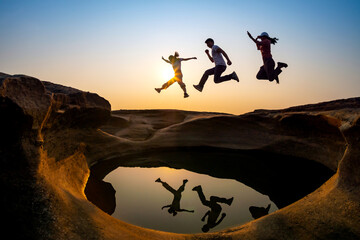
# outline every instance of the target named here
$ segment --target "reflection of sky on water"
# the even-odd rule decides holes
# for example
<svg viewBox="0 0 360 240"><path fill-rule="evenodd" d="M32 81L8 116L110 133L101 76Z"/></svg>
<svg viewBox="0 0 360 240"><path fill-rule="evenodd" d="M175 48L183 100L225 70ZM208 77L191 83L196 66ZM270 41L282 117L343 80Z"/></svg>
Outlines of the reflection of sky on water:
<svg viewBox="0 0 360 240"><path fill-rule="evenodd" d="M183 233L192 233L201 232L201 228L205 223L200 220L209 209L202 205L196 192L192 191L193 186L201 185L206 198L209 199L211 195L226 198L234 197L234 201L232 205L220 204L223 210L227 215L221 223L209 231L217 231L229 227L245 223L253 219L249 211L250 206L266 207L270 203L272 204L269 213L277 210L275 204L266 196L241 183L234 180L214 178L207 175L191 172L183 169L179 170L164 167L156 168L131 168L119 167L107 175L104 180L111 183L116 191L116 210L112 216L132 224L148 228L165 231ZM195 210L195 213L179 212L175 217L168 213L167 209L161 210L161 207L172 203L173 195L169 192L159 183L154 182L159 177L173 188L178 189L181 185L184 178L189 180L182 195L181 203L181 208L191 210Z"/></svg>

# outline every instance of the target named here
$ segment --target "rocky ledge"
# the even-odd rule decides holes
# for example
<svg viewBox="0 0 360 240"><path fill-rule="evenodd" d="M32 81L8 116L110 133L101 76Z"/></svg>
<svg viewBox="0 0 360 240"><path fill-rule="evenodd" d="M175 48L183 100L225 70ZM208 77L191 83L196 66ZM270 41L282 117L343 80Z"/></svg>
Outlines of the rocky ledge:
<svg viewBox="0 0 360 240"><path fill-rule="evenodd" d="M360 98L355 98L302 106L281 110L261 110L238 116L226 114L169 110L117 111L112 112L109 102L96 94L39 80L33 77L0 73L0 89L1 135L0 152L1 166L0 175L4 192L1 199L5 215L4 234L14 239L360 239L360 233ZM235 151L250 150L259 150L317 162L334 171L334 175L316 190L298 201L271 214L244 225L214 233L189 235L161 232L134 226L112 217L87 200L92 197L101 205L102 199L94 196L104 184L101 180L115 161L128 165L137 164L156 166L167 164L153 160L152 156L162 152L171 151L175 148L193 148L230 149ZM111 185L103 189L112 192Z"/></svg>

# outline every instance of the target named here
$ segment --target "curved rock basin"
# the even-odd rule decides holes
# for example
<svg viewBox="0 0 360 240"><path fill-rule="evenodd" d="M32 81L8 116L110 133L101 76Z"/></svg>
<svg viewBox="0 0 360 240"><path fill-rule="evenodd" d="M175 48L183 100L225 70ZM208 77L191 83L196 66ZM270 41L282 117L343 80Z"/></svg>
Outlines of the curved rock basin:
<svg viewBox="0 0 360 240"><path fill-rule="evenodd" d="M254 207L266 207L270 204L269 214L277 209L276 205L270 200L268 196L262 194L240 182L230 179L222 179L192 172L183 169L179 170L166 167L154 168L137 168L119 167L107 175L104 180L111 183L116 191L116 208L112 216L119 219L142 227L171 232L182 233L199 233L208 220L207 217L203 223L201 219L209 210L214 214L216 223L221 219L223 214L226 214L222 221L216 226L210 229L210 232L215 231L245 223L254 219L249 209L250 206L254 215L268 212ZM189 180L184 186L184 190L180 189L181 195L180 205L181 209L190 210L194 210L194 212L179 211L175 216L168 212L169 208L160 209L172 203L174 195L159 182L153 181L160 177L165 182L176 191L183 185L183 179ZM210 197L214 196L211 203L204 204L214 204L213 209L203 204L200 200L197 192L192 190L196 185L201 185L206 199L210 202ZM234 199L229 207L229 199Z"/></svg>
<svg viewBox="0 0 360 240"><path fill-rule="evenodd" d="M5 187L2 199L5 221L3 236L8 235L15 239L54 239L58 240L79 239L140 239L188 239L282 239L360 239L360 160L360 98L345 99L278 110L261 110L239 116L210 113L206 114L174 110L117 111L113 113L122 119L108 124L111 108L109 102L95 94L41 81L25 75L9 75L0 73L2 144L0 144L1 178ZM178 234L142 228L117 219L109 215L115 211L115 193L111 184L102 181L107 174L120 166L129 167L160 167L165 166L178 169L185 169L219 178L234 179L269 197L281 209L267 216L234 228L207 234ZM105 124L106 128L97 129ZM275 155L270 152L284 155Z"/></svg>
<svg viewBox="0 0 360 240"><path fill-rule="evenodd" d="M235 150L199 147L149 152L103 162L92 167L92 175L103 176L103 181L111 183L117 193L109 192L103 196L107 200L103 201L116 206L106 206L107 212L114 217L129 223L143 227L170 232L181 233L198 233L207 231L212 232L243 224L284 207L300 199L313 191L332 176L334 172L321 164L310 160L261 151L243 150ZM188 180L181 194L180 209L193 210L195 212L178 212L175 216L167 211L170 208L160 209L164 206L171 205L175 195L161 182L154 182L159 178L176 191L182 186L184 178ZM193 187L201 185L206 200L213 196L225 199L217 201L222 210L213 212L209 206L201 202L198 191L192 191ZM209 211L215 215L214 223L207 229L202 227L207 223L208 217L202 223L201 218ZM97 205L91 194L87 194L88 199ZM233 202L229 207L228 202L233 197ZM89 180L88 189L93 188ZM223 213L227 214L221 222ZM96 194L98 190L91 190ZM101 188L101 184L95 188Z"/></svg>

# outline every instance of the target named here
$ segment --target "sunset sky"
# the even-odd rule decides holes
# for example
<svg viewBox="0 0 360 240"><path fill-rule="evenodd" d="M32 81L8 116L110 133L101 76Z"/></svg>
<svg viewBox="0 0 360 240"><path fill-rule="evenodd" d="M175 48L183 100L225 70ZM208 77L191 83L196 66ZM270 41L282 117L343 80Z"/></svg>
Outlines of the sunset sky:
<svg viewBox="0 0 360 240"><path fill-rule="evenodd" d="M96 93L110 101L113 110L124 109L177 109L201 111L212 111L239 114L262 108L275 109L342 98L360 96L360 0L336 1L332 0L274 1L233 0L213 1L155 1L66 0L60 1L46 0L0 0L0 72L11 74L25 74L44 80ZM215 85L211 76L201 94L191 86L197 84L205 70L213 66L204 53L206 46L204 41L211 36L219 46L227 52L234 65L227 67L226 74L236 70L241 82L232 81ZM278 44L272 46L273 60L286 62L290 65L280 76L280 85L266 81L256 80L255 76L262 63L260 53L246 34L247 29L255 36L266 30L272 37L279 38ZM166 58L176 50L183 57L198 57L181 65L190 98L184 99L179 85L175 84L159 95L153 88L159 87L171 77L171 66L161 60L162 55Z"/></svg>

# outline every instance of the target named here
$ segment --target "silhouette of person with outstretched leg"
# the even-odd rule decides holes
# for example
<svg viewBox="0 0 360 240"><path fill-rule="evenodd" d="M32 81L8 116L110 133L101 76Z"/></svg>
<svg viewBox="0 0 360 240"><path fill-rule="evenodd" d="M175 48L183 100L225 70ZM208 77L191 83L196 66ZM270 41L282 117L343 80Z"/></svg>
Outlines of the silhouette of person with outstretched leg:
<svg viewBox="0 0 360 240"><path fill-rule="evenodd" d="M271 52L271 44L276 44L278 39L276 38L270 38L268 34L269 33L264 32L255 39L252 36L249 32L247 32L248 36L254 41L257 47L257 49L261 51L263 62L264 63L257 74L256 78L260 80L267 80L271 81L276 80L277 84L279 84L279 80L278 75L282 72L281 68L287 68L288 66L286 63L278 62L278 66L275 70L275 63L272 57ZM260 39L261 41L257 40Z"/></svg>
<svg viewBox="0 0 360 240"><path fill-rule="evenodd" d="M221 218L217 221L218 218L222 210L222 207L217 203L224 203L229 205L230 206L231 205L233 201L233 197L228 199L219 197L213 196L210 197L210 201L205 199L201 185L194 187L192 190L197 192L201 201L203 205L209 207L210 209L211 210L207 211L201 220L204 222L207 216L207 223L202 227L202 231L204 232L208 232L211 228L213 228L218 225L222 222L226 215L226 213L222 213Z"/></svg>
<svg viewBox="0 0 360 240"><path fill-rule="evenodd" d="M163 60L168 63L172 65L175 75L174 77L167 82L163 84L161 88L155 88L155 90L159 93L163 90L168 88L171 85L176 82L178 82L178 83L184 92L184 98L190 97L189 96L186 90L186 86L182 79L183 79L183 75L181 69L181 62L183 61L187 61L193 59L197 59L196 57L188 58L178 58L179 56L178 52L175 52L175 54L168 57L169 60L164 59L164 57L162 57Z"/></svg>
<svg viewBox="0 0 360 240"><path fill-rule="evenodd" d="M180 186L178 190L173 189L168 183L164 182L159 178L158 179L154 181L157 182L161 183L163 187L173 194L174 196L172 203L169 205L163 206L162 209L167 208L169 208L168 211L171 214L173 214L173 216L177 215L177 212L194 212L194 210L190 210L182 209L180 207L180 202L182 195L181 196L182 193L185 189L185 185L188 181L187 179L183 180L183 184Z"/></svg>
<svg viewBox="0 0 360 240"><path fill-rule="evenodd" d="M214 81L215 83L219 83L231 80L239 81L237 74L234 72L231 74L225 76L221 76L221 75L226 69L226 64L223 58L223 56L226 58L228 66L229 65L233 64L232 63L229 58L225 51L220 48L219 46L215 45L214 44L214 40L210 38L209 38L204 42L206 43L208 47L212 49L212 54L210 55L208 49L204 50L211 62L215 63L215 67L210 69L206 70L201 79L198 85L193 85L195 89L201 92L202 92L204 86L207 80L210 75L214 75Z"/></svg>

